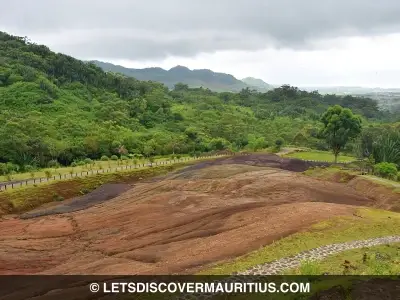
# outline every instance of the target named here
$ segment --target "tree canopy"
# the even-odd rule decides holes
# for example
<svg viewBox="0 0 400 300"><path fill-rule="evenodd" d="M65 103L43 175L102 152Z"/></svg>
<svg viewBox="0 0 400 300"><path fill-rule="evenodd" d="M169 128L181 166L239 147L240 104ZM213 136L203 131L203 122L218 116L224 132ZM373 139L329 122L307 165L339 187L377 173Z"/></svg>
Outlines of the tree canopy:
<svg viewBox="0 0 400 300"><path fill-rule="evenodd" d="M350 109L341 107L340 105L336 105L327 109L327 111L322 115L321 120L324 125L322 131L322 135L326 140L327 143L332 150L335 156L335 162L337 162L337 157L340 152L350 140L356 138L360 134L361 130L361 124L362 122L360 116L354 115Z"/></svg>
<svg viewBox="0 0 400 300"><path fill-rule="evenodd" d="M159 82L141 81L119 74L104 71L95 65L78 60L64 54L52 52L48 47L30 42L27 38L19 37L0 32L0 164L14 164L15 168L28 169L32 166L44 167L55 162L65 165L84 158L99 159L103 156L121 155L121 148L126 153L147 156L202 152L225 149L239 150L246 148L255 150L275 144L276 139L282 139L285 143L311 147L322 150L327 149L327 144L317 138L321 128L320 116L329 106L337 104L352 110L367 122L382 122L391 120L393 116L379 110L375 101L365 98L330 95L323 96L317 92L309 92L287 85L262 93L246 88L237 93L225 92L219 93L203 88L190 88L184 84L176 83L175 88L171 90Z"/></svg>

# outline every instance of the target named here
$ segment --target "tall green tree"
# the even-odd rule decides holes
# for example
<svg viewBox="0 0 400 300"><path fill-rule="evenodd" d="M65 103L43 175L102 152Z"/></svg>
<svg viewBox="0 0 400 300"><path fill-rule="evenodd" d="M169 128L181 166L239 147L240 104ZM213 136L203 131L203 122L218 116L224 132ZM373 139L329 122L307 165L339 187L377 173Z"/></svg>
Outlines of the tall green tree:
<svg viewBox="0 0 400 300"><path fill-rule="evenodd" d="M350 109L344 108L339 105L334 105L336 106L329 107L323 115L322 114L321 120L324 125L324 127L321 132L327 143L331 149L335 157L335 163L337 163L337 158L342 149L344 148L348 141L356 137L360 134L361 130L362 123L361 119L358 115L354 115Z"/></svg>

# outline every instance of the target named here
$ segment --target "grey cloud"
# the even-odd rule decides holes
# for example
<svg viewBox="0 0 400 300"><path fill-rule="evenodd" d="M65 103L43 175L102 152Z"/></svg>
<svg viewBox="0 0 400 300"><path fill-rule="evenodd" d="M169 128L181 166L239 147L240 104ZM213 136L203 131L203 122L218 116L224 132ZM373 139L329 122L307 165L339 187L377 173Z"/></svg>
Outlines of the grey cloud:
<svg viewBox="0 0 400 300"><path fill-rule="evenodd" d="M179 56L192 56L201 52L211 53L220 50L258 50L268 47L283 48L312 48L318 40L341 36L378 34L400 32L400 1L396 0L248 0L121 0L108 1L100 0L34 0L0 0L0 28L8 29L19 34L41 38L57 50L81 57L99 57L119 59L160 59L170 55Z"/></svg>

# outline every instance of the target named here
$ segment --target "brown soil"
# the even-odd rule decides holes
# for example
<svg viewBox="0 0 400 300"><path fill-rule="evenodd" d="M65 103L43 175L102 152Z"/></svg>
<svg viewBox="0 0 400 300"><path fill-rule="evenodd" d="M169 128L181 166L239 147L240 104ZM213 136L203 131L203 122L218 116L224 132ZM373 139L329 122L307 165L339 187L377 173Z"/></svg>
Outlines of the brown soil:
<svg viewBox="0 0 400 300"><path fill-rule="evenodd" d="M0 222L0 274L154 274L191 273L202 265L239 256L293 233L307 228L314 223L334 216L352 214L357 206L379 206L378 200L369 199L343 184L322 181L307 177L299 173L289 172L276 168L256 167L251 165L268 165L272 162L259 155L249 155L241 160L235 157L208 164L201 163L156 181L140 183L111 200L99 204L100 194L89 194L73 204L87 209L56 215L50 215L27 219L5 218ZM298 162L277 161L277 165L298 170ZM56 207L44 208L45 214L57 212Z"/></svg>
<svg viewBox="0 0 400 300"><path fill-rule="evenodd" d="M379 183L376 183L368 179L360 177L357 177L349 181L347 185L351 187L355 190L361 195L365 195L372 199L378 204L377 207L382 209L395 211L396 212L400 212L400 192L393 192L393 189Z"/></svg>

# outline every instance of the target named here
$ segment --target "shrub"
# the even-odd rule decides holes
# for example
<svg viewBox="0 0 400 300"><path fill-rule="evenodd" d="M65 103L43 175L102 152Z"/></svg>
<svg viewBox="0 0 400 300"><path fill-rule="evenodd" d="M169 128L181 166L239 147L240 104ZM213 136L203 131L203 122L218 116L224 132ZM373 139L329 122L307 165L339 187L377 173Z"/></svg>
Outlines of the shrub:
<svg viewBox="0 0 400 300"><path fill-rule="evenodd" d="M114 155L112 155L111 158L111 160L116 161L118 160L118 156Z"/></svg>
<svg viewBox="0 0 400 300"><path fill-rule="evenodd" d="M57 160L50 160L47 165L48 165L49 168L54 168L59 166L59 164Z"/></svg>
<svg viewBox="0 0 400 300"><path fill-rule="evenodd" d="M85 188L81 190L80 193L82 195L88 194L89 192L89 190Z"/></svg>
<svg viewBox="0 0 400 300"><path fill-rule="evenodd" d="M53 194L53 201L63 201L64 199L65 198L57 194Z"/></svg>
<svg viewBox="0 0 400 300"><path fill-rule="evenodd" d="M396 164L392 163L384 162L380 162L382 163L375 164L374 167L374 173L379 176L386 178L388 178L393 179L397 177L397 172L398 172Z"/></svg>
<svg viewBox="0 0 400 300"><path fill-rule="evenodd" d="M105 155L104 155L102 156L101 157L101 161L108 161L109 159L109 157Z"/></svg>
<svg viewBox="0 0 400 300"><path fill-rule="evenodd" d="M278 138L277 140L276 138L275 145L280 148L284 143L284 142L283 138Z"/></svg>
<svg viewBox="0 0 400 300"><path fill-rule="evenodd" d="M127 160L130 158L126 157L128 156L122 155L120 159L123 160Z"/></svg>
<svg viewBox="0 0 400 300"><path fill-rule="evenodd" d="M23 170L26 172L33 172L35 169L35 167L31 165L25 165L24 167L23 165Z"/></svg>
<svg viewBox="0 0 400 300"><path fill-rule="evenodd" d="M152 163L153 164L155 160L154 157L150 156L152 157L148 157L150 158L148 159L151 164L152 167Z"/></svg>
<svg viewBox="0 0 400 300"><path fill-rule="evenodd" d="M75 161L73 162L72 162L70 166L73 167L80 166L84 166L85 164L85 162L83 161Z"/></svg>
<svg viewBox="0 0 400 300"><path fill-rule="evenodd" d="M50 170L46 170L45 173L46 178L48 178L48 179L52 177L52 172Z"/></svg>
<svg viewBox="0 0 400 300"><path fill-rule="evenodd" d="M17 165L9 162L7 163L0 163L0 175L5 175L9 174L13 172L15 173L19 171L20 167Z"/></svg>
<svg viewBox="0 0 400 300"><path fill-rule="evenodd" d="M88 158L85 158L84 161L85 164L92 164L93 163L92 159Z"/></svg>

